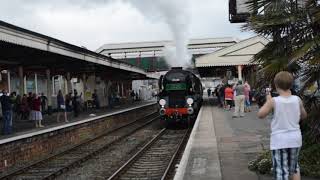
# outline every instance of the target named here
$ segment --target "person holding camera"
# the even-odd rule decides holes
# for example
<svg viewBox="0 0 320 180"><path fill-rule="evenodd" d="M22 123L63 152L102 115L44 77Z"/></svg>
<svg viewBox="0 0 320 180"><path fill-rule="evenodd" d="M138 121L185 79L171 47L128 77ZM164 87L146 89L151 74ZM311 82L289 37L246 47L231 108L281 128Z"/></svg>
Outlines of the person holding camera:
<svg viewBox="0 0 320 180"><path fill-rule="evenodd" d="M271 96L271 88L266 89L267 99L265 104L262 107L257 114L259 118L265 118L269 113L274 112L271 124L270 151L271 150L273 166L274 175L275 179L279 180L286 179L300 180L300 171L298 163L299 152L302 145L302 137L299 123L300 119L305 119L307 115L301 99L298 96L292 95L290 89L293 83L293 77L290 73L286 71L282 71L277 74L274 79L275 87L280 96L274 97Z"/></svg>

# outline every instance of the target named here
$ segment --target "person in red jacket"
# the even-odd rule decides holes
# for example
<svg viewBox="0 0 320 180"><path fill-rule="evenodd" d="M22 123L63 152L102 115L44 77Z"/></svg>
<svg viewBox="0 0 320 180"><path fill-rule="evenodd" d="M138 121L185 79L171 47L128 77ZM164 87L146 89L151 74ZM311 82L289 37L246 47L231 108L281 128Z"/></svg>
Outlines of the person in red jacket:
<svg viewBox="0 0 320 180"><path fill-rule="evenodd" d="M31 109L31 119L35 121L35 124L37 128L40 127L44 127L41 122L42 121L41 104L41 100L39 96L35 94L33 94L32 104Z"/></svg>
<svg viewBox="0 0 320 180"><path fill-rule="evenodd" d="M229 110L230 110L232 106L233 102L233 98L234 94L233 95L233 90L230 85L226 85L228 86L225 88L225 93L226 109Z"/></svg>

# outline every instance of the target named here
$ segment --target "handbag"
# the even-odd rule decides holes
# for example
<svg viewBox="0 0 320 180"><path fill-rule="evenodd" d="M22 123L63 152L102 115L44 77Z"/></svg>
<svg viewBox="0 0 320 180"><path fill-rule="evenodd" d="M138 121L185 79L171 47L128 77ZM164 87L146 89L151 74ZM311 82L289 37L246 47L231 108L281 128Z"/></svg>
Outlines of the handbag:
<svg viewBox="0 0 320 180"><path fill-rule="evenodd" d="M61 110L62 109L65 109L67 107L64 105L60 105Z"/></svg>

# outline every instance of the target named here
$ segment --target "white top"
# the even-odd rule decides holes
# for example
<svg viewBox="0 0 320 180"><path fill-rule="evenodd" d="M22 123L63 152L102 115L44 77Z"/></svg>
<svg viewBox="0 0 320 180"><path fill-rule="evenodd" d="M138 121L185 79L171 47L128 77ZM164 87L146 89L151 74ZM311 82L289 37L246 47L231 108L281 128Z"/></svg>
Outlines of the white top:
<svg viewBox="0 0 320 180"><path fill-rule="evenodd" d="M273 98L274 102L274 115L271 124L271 129L270 148L271 150L287 148L293 148L302 146L302 139L299 122L300 120L300 98L294 95L287 97L279 96Z"/></svg>

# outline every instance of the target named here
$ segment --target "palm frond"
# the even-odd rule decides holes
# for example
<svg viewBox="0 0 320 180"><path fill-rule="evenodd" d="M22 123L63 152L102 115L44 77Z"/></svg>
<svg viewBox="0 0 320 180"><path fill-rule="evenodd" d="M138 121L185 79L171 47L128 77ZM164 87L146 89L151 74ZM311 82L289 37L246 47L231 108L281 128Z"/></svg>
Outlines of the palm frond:
<svg viewBox="0 0 320 180"><path fill-rule="evenodd" d="M280 71L286 70L292 72L296 77L299 76L303 83L302 91L308 87L319 81L320 77L320 7L315 0L308 0L305 8L296 3L299 1L285 0L252 0L247 3L253 13L246 24L242 26L242 29L252 31L260 35L273 40L265 46L263 50L256 54L253 59L253 62L258 63L263 67L256 73L259 73L258 85L262 87L271 83L272 83L274 76ZM314 127L320 127L320 121L314 121L310 127L312 132L318 131L318 137L320 137L320 131L315 129Z"/></svg>

